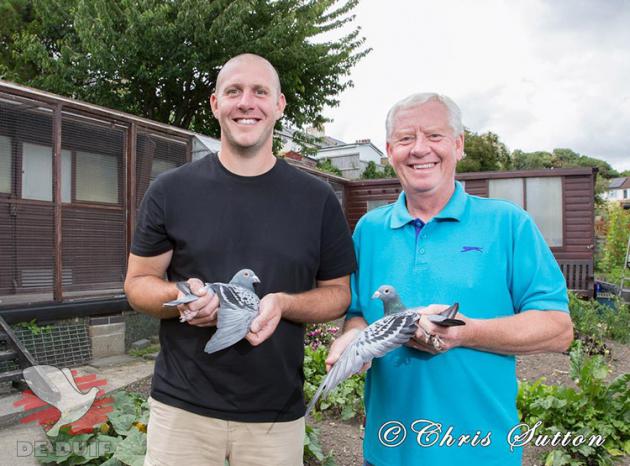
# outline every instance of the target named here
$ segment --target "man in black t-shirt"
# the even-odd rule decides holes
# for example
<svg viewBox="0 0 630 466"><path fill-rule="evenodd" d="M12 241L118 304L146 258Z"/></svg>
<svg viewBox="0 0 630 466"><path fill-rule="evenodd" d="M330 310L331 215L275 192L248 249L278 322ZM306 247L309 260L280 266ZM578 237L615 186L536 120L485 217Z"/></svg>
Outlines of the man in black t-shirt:
<svg viewBox="0 0 630 466"><path fill-rule="evenodd" d="M222 466L226 457L232 466L259 465L294 465L302 463L304 426L303 371L303 323L329 321L342 315L350 302L349 277L356 265L350 233L336 196L327 184L275 158L272 153L273 128L286 106L278 76L270 62L256 55L244 54L229 60L222 69L210 100L213 113L221 125L221 149L219 155L211 155L161 175L151 184L143 200L131 248L125 291L132 307L161 319L160 332L161 351L157 360L152 384L146 465L204 464ZM256 290L261 299L259 312L245 340L212 355L202 351L215 330L218 299L202 291L203 282L226 282L240 269L251 268L261 280ZM200 299L175 311L163 307L162 303L181 297L174 282L186 279ZM179 312L199 312L189 323L179 323Z"/></svg>

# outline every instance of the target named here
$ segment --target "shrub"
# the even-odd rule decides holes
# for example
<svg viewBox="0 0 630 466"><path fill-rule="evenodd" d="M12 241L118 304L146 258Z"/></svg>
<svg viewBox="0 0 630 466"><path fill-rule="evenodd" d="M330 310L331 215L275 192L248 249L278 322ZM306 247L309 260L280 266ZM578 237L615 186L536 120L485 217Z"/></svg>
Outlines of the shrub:
<svg viewBox="0 0 630 466"><path fill-rule="evenodd" d="M565 446L557 446L545 454L545 465L562 466L594 465L603 466L613 464L613 459L630 453L630 374L623 374L610 383L605 382L609 369L603 358L598 355L591 357L587 356L579 341L570 353L571 375L579 389L561 386L545 385L542 378L533 383L520 382L517 405L522 421L531 428L538 422L542 423L536 434L552 437L557 433L565 434L570 431L574 437L580 435L587 439L594 435L601 435L605 440L602 446L584 444L575 446L571 443Z"/></svg>
<svg viewBox="0 0 630 466"><path fill-rule="evenodd" d="M317 404L313 410L313 414L317 417L318 413L327 412L333 415L338 415L344 420L352 419L358 415L362 416L364 412L363 403L364 381L365 379L364 374L358 374L350 378L342 383L325 398L320 398ZM319 385L326 375L325 362L328 353L328 349L324 346L320 346L314 349L309 346L305 346L304 373L305 377L304 392L308 403L311 400Z"/></svg>

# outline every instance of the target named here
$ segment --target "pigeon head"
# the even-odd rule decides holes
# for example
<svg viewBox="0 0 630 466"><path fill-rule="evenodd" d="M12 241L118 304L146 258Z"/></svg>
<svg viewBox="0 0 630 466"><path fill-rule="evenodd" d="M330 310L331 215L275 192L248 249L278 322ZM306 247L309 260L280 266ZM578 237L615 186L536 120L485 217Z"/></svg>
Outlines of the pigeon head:
<svg viewBox="0 0 630 466"><path fill-rule="evenodd" d="M405 309L396 290L393 286L389 285L381 285L374 293L372 296L372 299L379 299L383 302L384 310L386 315L394 313L399 312Z"/></svg>
<svg viewBox="0 0 630 466"><path fill-rule="evenodd" d="M252 270L248 269L242 269L236 273L230 282L232 284L238 285L244 288L254 291L254 284L260 283L260 280Z"/></svg>

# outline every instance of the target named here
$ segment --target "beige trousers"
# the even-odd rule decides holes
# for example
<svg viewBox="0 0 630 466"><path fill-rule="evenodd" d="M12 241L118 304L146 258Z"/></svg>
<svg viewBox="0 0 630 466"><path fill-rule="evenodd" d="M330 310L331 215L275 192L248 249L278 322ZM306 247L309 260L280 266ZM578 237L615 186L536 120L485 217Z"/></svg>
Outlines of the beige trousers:
<svg viewBox="0 0 630 466"><path fill-rule="evenodd" d="M302 466L305 422L303 418L290 422L260 423L226 421L199 415L164 404L149 397L150 416L147 432L147 451L144 466L224 466L226 458L231 466Z"/></svg>

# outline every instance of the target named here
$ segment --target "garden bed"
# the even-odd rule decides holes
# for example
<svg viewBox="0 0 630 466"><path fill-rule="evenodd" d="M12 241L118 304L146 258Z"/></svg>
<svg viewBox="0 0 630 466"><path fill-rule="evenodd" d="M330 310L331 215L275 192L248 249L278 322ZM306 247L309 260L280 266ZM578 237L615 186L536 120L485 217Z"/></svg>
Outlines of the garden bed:
<svg viewBox="0 0 630 466"><path fill-rule="evenodd" d="M362 431L359 421L344 421L332 418L325 418L321 421L313 422L314 426L320 429L320 441L325 452L333 452L337 466L362 466ZM517 372L519 379L532 382L544 376L546 384L562 385L575 387L574 381L569 377L569 357L564 354L540 354L518 357ZM630 373L630 345L607 340L612 356L610 360L611 372L608 377L609 380L626 373ZM523 466L533 466L541 464L539 457L542 449L534 447L525 447ZM127 391L136 391L148 397L150 390L151 378L145 378L128 387ZM616 464L623 465L630 465L630 458L626 457Z"/></svg>

